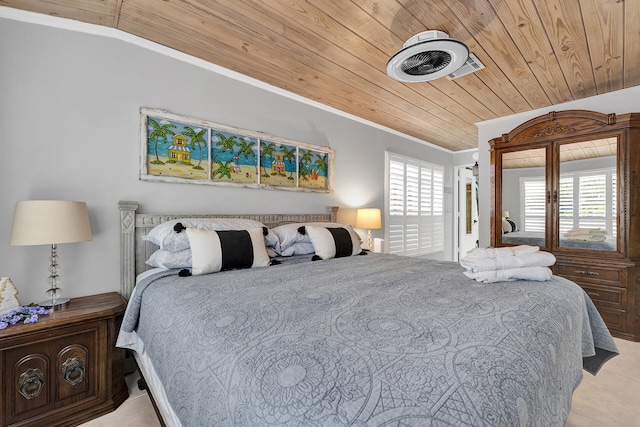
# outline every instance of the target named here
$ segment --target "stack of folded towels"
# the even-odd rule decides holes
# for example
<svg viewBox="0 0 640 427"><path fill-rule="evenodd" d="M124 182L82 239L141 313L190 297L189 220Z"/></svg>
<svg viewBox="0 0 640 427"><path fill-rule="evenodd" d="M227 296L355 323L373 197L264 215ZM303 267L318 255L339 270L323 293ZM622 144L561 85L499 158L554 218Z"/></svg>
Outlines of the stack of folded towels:
<svg viewBox="0 0 640 427"><path fill-rule="evenodd" d="M607 232L599 228L575 228L567 231L564 235L568 240L576 240L583 241L600 242L605 241Z"/></svg>
<svg viewBox="0 0 640 427"><path fill-rule="evenodd" d="M474 279L479 282L488 283L504 281L525 280L545 281L550 279L552 275L550 268L556 261L555 256L548 252L540 251L538 246L520 245L519 246L495 248L475 248L468 252L460 261L461 266L468 270L463 273L468 277Z"/></svg>

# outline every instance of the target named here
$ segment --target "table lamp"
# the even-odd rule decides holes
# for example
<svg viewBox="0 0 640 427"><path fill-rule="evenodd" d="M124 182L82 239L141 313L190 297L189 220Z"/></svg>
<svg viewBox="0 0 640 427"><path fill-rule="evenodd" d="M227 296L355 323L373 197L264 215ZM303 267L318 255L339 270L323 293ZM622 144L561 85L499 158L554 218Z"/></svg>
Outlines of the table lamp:
<svg viewBox="0 0 640 427"><path fill-rule="evenodd" d="M372 250L372 246L371 229L381 229L381 214L380 209L374 208L365 208L363 209L357 209L356 218L356 228L367 229L368 233L367 248L368 250Z"/></svg>
<svg viewBox="0 0 640 427"><path fill-rule="evenodd" d="M69 298L61 298L60 278L58 273L59 269L57 251L57 244L79 242L92 240L91 231L86 203L74 201L44 200L31 200L29 201L17 201L15 208L10 239L10 246L21 246L51 244L51 264L49 268L50 274L48 280L49 288L46 292L48 299L40 303L39 306L55 308L69 303Z"/></svg>

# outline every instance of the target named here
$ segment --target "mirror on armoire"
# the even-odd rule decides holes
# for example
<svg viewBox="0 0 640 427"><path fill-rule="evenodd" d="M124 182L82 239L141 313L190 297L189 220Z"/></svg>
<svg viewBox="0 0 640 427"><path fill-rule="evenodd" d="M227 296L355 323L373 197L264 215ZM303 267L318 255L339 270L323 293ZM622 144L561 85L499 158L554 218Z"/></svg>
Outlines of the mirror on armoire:
<svg viewBox="0 0 640 427"><path fill-rule="evenodd" d="M501 154L501 183L502 187L501 196L501 210L495 214L501 214L501 223L502 235L498 233L500 244L511 244L516 245L525 244L545 247L546 202L545 198L547 190L546 177L546 148L541 148L506 152Z"/></svg>
<svg viewBox="0 0 640 427"><path fill-rule="evenodd" d="M559 248L566 248L611 251L616 251L617 215L617 136L593 140L569 143L559 145L559 180L557 188L559 232Z"/></svg>

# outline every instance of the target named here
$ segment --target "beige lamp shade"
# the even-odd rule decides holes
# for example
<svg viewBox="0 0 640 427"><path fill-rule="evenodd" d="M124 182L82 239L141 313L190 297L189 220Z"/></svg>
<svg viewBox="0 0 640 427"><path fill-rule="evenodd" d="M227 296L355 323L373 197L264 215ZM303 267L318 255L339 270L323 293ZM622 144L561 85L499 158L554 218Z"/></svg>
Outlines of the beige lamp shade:
<svg viewBox="0 0 640 427"><path fill-rule="evenodd" d="M9 245L16 246L69 243L93 240L92 236L86 203L74 201L44 200L17 201L15 208Z"/></svg>
<svg viewBox="0 0 640 427"><path fill-rule="evenodd" d="M366 208L364 209L358 209L356 215L356 222L355 227L365 229L381 229L381 214L380 209L374 208Z"/></svg>

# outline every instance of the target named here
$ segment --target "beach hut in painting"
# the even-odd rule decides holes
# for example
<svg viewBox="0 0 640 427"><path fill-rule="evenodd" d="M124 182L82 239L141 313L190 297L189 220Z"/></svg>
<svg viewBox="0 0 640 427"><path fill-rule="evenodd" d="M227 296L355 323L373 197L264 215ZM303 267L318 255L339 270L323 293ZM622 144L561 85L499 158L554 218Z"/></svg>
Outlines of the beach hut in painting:
<svg viewBox="0 0 640 427"><path fill-rule="evenodd" d="M272 174L286 175L286 168L285 164L283 160L283 155L281 152L277 152L274 154L274 158L272 162Z"/></svg>
<svg viewBox="0 0 640 427"><path fill-rule="evenodd" d="M173 137L173 144L168 148L169 156L169 161L173 163L177 163L189 165L191 164L191 149L187 145L187 139L183 134L178 134Z"/></svg>

